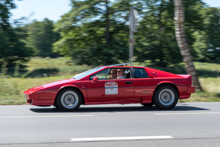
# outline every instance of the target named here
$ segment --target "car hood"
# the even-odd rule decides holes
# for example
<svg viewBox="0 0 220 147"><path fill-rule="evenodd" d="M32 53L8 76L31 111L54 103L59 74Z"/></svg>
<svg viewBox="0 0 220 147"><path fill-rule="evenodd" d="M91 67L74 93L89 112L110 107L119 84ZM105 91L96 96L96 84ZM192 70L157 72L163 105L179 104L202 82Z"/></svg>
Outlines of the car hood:
<svg viewBox="0 0 220 147"><path fill-rule="evenodd" d="M47 88L60 85L74 82L74 81L78 81L76 79L68 78L70 79L66 79L62 80L49 83L41 85L42 87L43 88Z"/></svg>
<svg viewBox="0 0 220 147"><path fill-rule="evenodd" d="M49 88L50 88L58 86L69 83L73 83L71 82L76 81L78 80L70 78L68 79L66 79L62 80L49 83L34 87L29 89L25 91L24 92L24 93L29 94L39 91Z"/></svg>
<svg viewBox="0 0 220 147"><path fill-rule="evenodd" d="M26 94L31 94L37 91L42 89L44 87L40 86L36 86L38 87L34 87L29 89L23 92Z"/></svg>

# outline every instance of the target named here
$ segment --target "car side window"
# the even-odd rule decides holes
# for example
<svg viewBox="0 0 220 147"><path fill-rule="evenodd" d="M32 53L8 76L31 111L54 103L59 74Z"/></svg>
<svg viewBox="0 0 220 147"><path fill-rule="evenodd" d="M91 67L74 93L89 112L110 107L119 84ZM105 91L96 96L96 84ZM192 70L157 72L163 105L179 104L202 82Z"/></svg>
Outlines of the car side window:
<svg viewBox="0 0 220 147"><path fill-rule="evenodd" d="M97 73L92 75L91 77L90 75L90 80L93 80L94 77L98 77L98 80L105 80L108 72L109 71L109 67L108 69L105 69Z"/></svg>
<svg viewBox="0 0 220 147"><path fill-rule="evenodd" d="M141 68L134 68L135 78L149 78L149 77L145 69Z"/></svg>
<svg viewBox="0 0 220 147"><path fill-rule="evenodd" d="M130 70L130 68L111 68L109 71L108 76L107 74L107 79L121 79L132 78Z"/></svg>

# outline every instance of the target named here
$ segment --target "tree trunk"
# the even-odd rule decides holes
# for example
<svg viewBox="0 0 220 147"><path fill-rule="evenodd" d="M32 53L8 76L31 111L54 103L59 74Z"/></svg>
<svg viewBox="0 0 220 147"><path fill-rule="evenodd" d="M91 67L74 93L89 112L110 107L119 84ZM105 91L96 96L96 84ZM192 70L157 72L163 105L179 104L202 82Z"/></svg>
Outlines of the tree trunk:
<svg viewBox="0 0 220 147"><path fill-rule="evenodd" d="M187 73L191 75L192 76L192 80L193 86L197 89L201 91L203 91L199 81L198 78L197 73L194 66L192 59L192 57L189 50L189 47L186 40L185 35L184 17L184 8L182 0L174 0L175 10L175 14L174 18L175 22L175 29L176 37L181 54L183 58L183 60L186 65L186 69Z"/></svg>

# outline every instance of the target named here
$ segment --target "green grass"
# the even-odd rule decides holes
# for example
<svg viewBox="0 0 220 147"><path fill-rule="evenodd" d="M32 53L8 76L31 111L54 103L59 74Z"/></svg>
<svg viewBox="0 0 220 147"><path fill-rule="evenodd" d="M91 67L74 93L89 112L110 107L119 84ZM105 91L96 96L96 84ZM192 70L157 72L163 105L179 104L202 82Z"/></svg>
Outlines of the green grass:
<svg viewBox="0 0 220 147"><path fill-rule="evenodd" d="M196 93L193 93L189 99L183 100L179 100L182 102L191 102L195 101L200 102L220 102L220 77L215 77L217 78L212 77L210 78L199 78L201 84L205 92L202 92L196 91Z"/></svg>
<svg viewBox="0 0 220 147"><path fill-rule="evenodd" d="M1 78L0 83L3 83L0 90L0 103L1 105L22 104L26 104L26 101L23 95L23 91L24 91L32 87L55 81L69 78L73 76L74 75L59 75L59 76L40 78L8 78L2 79Z"/></svg>
<svg viewBox="0 0 220 147"><path fill-rule="evenodd" d="M13 77L15 70L14 68L10 69L3 68L0 72L0 105L24 104L26 104L26 102L23 96L23 91L24 91L32 87L59 80L66 79L72 77L76 74L87 70L91 68L91 67L84 65L81 66L75 65L69 60L65 58L62 57L54 59L52 58L33 58L28 62L19 67L19 77ZM7 69L7 74L1 74L6 71Z"/></svg>
<svg viewBox="0 0 220 147"><path fill-rule="evenodd" d="M81 66L77 66L67 59L62 57L54 59L48 58L33 58L27 63L20 67L19 73L19 77L14 77L14 69L8 69L7 75L1 74L4 71L0 71L0 105L12 105L19 104L17 105L26 104L26 100L23 96L23 91L36 86L55 81L64 79L69 78L73 76L78 73L82 72L91 68L91 67L83 65ZM195 66L199 74L199 79L203 88L206 92L197 92L192 94L191 98L184 100L180 100L180 102L204 101L207 102L216 101L220 101L220 64L195 62ZM161 69L175 73L185 73L185 69L181 67L170 67ZM144 63L140 64L135 62L136 65L144 65Z"/></svg>
<svg viewBox="0 0 220 147"><path fill-rule="evenodd" d="M75 65L69 60L65 58L61 57L59 58L32 58L29 62L24 65L28 67L26 67L25 72L23 70L22 75L24 77L44 77L61 75L66 74L76 74L82 72L91 68L91 67L85 65L79 66L80 65Z"/></svg>

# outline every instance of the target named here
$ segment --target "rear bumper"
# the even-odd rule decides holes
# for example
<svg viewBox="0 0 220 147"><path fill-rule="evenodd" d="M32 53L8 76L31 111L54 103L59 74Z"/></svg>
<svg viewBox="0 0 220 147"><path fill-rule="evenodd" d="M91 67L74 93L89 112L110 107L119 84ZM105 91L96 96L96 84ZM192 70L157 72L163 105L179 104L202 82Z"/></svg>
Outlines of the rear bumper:
<svg viewBox="0 0 220 147"><path fill-rule="evenodd" d="M180 93L179 94L179 98L182 99L186 99L190 97L192 92L193 94L195 91L195 87L191 87L185 86L181 88L178 88Z"/></svg>
<svg viewBox="0 0 220 147"><path fill-rule="evenodd" d="M187 92L188 93L194 93L195 91L195 87L188 87Z"/></svg>

